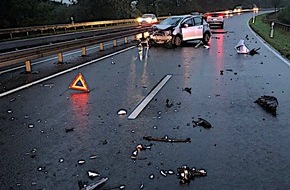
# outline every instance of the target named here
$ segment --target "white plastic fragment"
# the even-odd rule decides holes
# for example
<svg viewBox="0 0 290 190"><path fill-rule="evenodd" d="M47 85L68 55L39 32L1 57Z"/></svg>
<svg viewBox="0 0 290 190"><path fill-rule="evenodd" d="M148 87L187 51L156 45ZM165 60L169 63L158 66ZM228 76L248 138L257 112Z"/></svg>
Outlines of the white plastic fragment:
<svg viewBox="0 0 290 190"><path fill-rule="evenodd" d="M249 50L244 43L244 41L242 38L235 47L235 51L236 50L238 54L248 54L249 52Z"/></svg>
<svg viewBox="0 0 290 190"><path fill-rule="evenodd" d="M143 189L144 188L144 184L142 182L139 187L139 189Z"/></svg>
<svg viewBox="0 0 290 190"><path fill-rule="evenodd" d="M165 177L168 175L162 170L160 170L160 174Z"/></svg>
<svg viewBox="0 0 290 190"><path fill-rule="evenodd" d="M211 47L208 45L203 45L205 49L209 49Z"/></svg>
<svg viewBox="0 0 290 190"><path fill-rule="evenodd" d="M84 160L80 160L79 159L78 164L84 164L86 162Z"/></svg>
<svg viewBox="0 0 290 190"><path fill-rule="evenodd" d="M118 115L126 115L127 113L127 111L126 110L122 110L122 109L118 111Z"/></svg>
<svg viewBox="0 0 290 190"><path fill-rule="evenodd" d="M98 157L96 155L92 155L91 157L90 155L90 159L96 159Z"/></svg>
<svg viewBox="0 0 290 190"><path fill-rule="evenodd" d="M101 175L95 172L89 171L88 172L88 176L91 177L96 177Z"/></svg>
<svg viewBox="0 0 290 190"><path fill-rule="evenodd" d="M194 47L197 48L202 44L202 41L201 41Z"/></svg>

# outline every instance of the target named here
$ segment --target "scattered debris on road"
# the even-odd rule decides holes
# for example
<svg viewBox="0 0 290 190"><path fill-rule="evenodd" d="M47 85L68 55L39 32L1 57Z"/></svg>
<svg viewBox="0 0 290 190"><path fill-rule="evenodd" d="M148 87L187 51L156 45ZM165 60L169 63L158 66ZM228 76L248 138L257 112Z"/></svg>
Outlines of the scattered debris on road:
<svg viewBox="0 0 290 190"><path fill-rule="evenodd" d="M269 96L265 95L263 96L262 96L255 101L255 103L257 103L261 106L268 112L272 114L274 116L276 116L277 115L276 110L277 110L278 102L277 98L273 96Z"/></svg>
<svg viewBox="0 0 290 190"><path fill-rule="evenodd" d="M78 160L78 164L80 164L80 165L85 163L85 160Z"/></svg>
<svg viewBox="0 0 290 190"><path fill-rule="evenodd" d="M122 109L117 112L119 116L120 115L126 115L127 113L127 111L123 109Z"/></svg>
<svg viewBox="0 0 290 190"><path fill-rule="evenodd" d="M208 45L204 45L202 46L206 49L210 49L210 46Z"/></svg>
<svg viewBox="0 0 290 190"><path fill-rule="evenodd" d="M253 49L249 51L249 55L254 56L252 55L259 54L258 50L261 48L254 49L256 48Z"/></svg>
<svg viewBox="0 0 290 190"><path fill-rule="evenodd" d="M167 177L167 175L173 175L174 173L174 171L170 170L160 170L160 174L165 177Z"/></svg>
<svg viewBox="0 0 290 190"><path fill-rule="evenodd" d="M41 84L45 87L49 87L50 88L54 87L54 83L44 83L46 84Z"/></svg>
<svg viewBox="0 0 290 190"><path fill-rule="evenodd" d="M93 171L89 171L87 172L89 177L89 178L93 179L94 178L100 176L100 174Z"/></svg>
<svg viewBox="0 0 290 190"><path fill-rule="evenodd" d="M97 188L98 187L99 187L105 183L108 179L109 178L103 178L99 180L90 184L91 185L86 185L86 183L82 181L78 181L79 189L82 190L93 190Z"/></svg>
<svg viewBox="0 0 290 190"><path fill-rule="evenodd" d="M181 90L184 91L185 91L189 93L190 95L191 93L191 89L193 88L185 87L185 88Z"/></svg>
<svg viewBox="0 0 290 190"><path fill-rule="evenodd" d="M196 44L195 48L199 48L198 47L203 44L202 41L198 41L200 42Z"/></svg>
<svg viewBox="0 0 290 190"><path fill-rule="evenodd" d="M196 121L193 120L192 123L193 123L193 127L201 126L208 129L212 127L212 126L209 122L202 118L198 118L198 120Z"/></svg>
<svg viewBox="0 0 290 190"><path fill-rule="evenodd" d="M207 172L203 169L199 169L193 168L191 169L187 166L182 166L182 167L177 169L178 175L181 183L184 184L188 183L192 180L197 177L202 177L207 175Z"/></svg>
<svg viewBox="0 0 290 190"><path fill-rule="evenodd" d="M142 151L147 149L151 149L151 146L154 144L146 145L145 146L140 144L138 145L137 145L135 150L132 152L131 159L136 160L137 158L137 155ZM140 160L144 160L148 158L141 157L143 158L138 158Z"/></svg>
<svg viewBox="0 0 290 190"><path fill-rule="evenodd" d="M70 128L65 128L65 132L70 132L74 131L74 127Z"/></svg>
<svg viewBox="0 0 290 190"><path fill-rule="evenodd" d="M166 107L167 107L169 108L173 106L173 103L168 99L166 99Z"/></svg>
<svg viewBox="0 0 290 190"><path fill-rule="evenodd" d="M182 139L171 139L167 137L169 136L166 136L162 138L156 138L149 136L144 136L143 139L150 141L166 142L176 143L180 142L183 143L187 143L191 142L191 139L190 138Z"/></svg>
<svg viewBox="0 0 290 190"><path fill-rule="evenodd" d="M241 39L235 47L234 47L238 54L248 54L249 52L249 50L244 43L244 40Z"/></svg>

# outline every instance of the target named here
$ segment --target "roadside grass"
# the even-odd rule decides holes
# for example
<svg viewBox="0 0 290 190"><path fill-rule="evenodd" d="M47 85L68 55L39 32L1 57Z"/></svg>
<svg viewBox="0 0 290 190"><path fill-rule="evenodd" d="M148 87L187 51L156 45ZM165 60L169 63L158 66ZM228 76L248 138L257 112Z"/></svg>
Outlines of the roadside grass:
<svg viewBox="0 0 290 190"><path fill-rule="evenodd" d="M288 32L279 28L275 27L274 28L274 33L273 38L270 38L270 29L271 31L270 23L268 23L264 20L266 20L266 14L264 14L256 16L255 22L254 24L252 19L250 19L249 24L252 29L257 33L268 43L277 50L277 51L281 53L281 55L289 59L290 61L290 32Z"/></svg>

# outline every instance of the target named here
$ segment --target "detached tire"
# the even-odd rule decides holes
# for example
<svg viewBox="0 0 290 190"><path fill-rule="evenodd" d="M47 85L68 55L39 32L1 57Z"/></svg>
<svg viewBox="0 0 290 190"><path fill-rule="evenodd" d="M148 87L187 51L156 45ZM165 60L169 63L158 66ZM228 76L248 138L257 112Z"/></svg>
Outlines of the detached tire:
<svg viewBox="0 0 290 190"><path fill-rule="evenodd" d="M174 38L173 36L172 43L172 44L178 47L180 47L182 43L182 40L180 36L175 36Z"/></svg>
<svg viewBox="0 0 290 190"><path fill-rule="evenodd" d="M203 41L202 39L204 45L207 45L209 43L210 39L210 34L207 32L206 32L203 37Z"/></svg>

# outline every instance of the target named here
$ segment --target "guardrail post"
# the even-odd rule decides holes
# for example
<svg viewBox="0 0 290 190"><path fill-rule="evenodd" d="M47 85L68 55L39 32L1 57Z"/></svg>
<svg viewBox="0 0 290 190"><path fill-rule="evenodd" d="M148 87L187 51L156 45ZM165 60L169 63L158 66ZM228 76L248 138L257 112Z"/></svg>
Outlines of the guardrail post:
<svg viewBox="0 0 290 190"><path fill-rule="evenodd" d="M270 38L272 38L274 37L274 27L275 23L273 21L271 24Z"/></svg>
<svg viewBox="0 0 290 190"><path fill-rule="evenodd" d="M86 47L83 47L82 50L82 56L86 56Z"/></svg>
<svg viewBox="0 0 290 190"><path fill-rule="evenodd" d="M63 62L63 57L62 53L58 53L58 64L62 64Z"/></svg>
<svg viewBox="0 0 290 190"><path fill-rule="evenodd" d="M124 43L127 44L128 42L128 37L125 37L124 39Z"/></svg>
<svg viewBox="0 0 290 190"><path fill-rule="evenodd" d="M29 73L31 72L31 62L32 61L28 60L25 62L26 68L26 72Z"/></svg>
<svg viewBox="0 0 290 190"><path fill-rule="evenodd" d="M113 42L113 46L116 47L117 46L117 42L116 38Z"/></svg>
<svg viewBox="0 0 290 190"><path fill-rule="evenodd" d="M100 51L103 51L104 49L103 43L100 43Z"/></svg>

